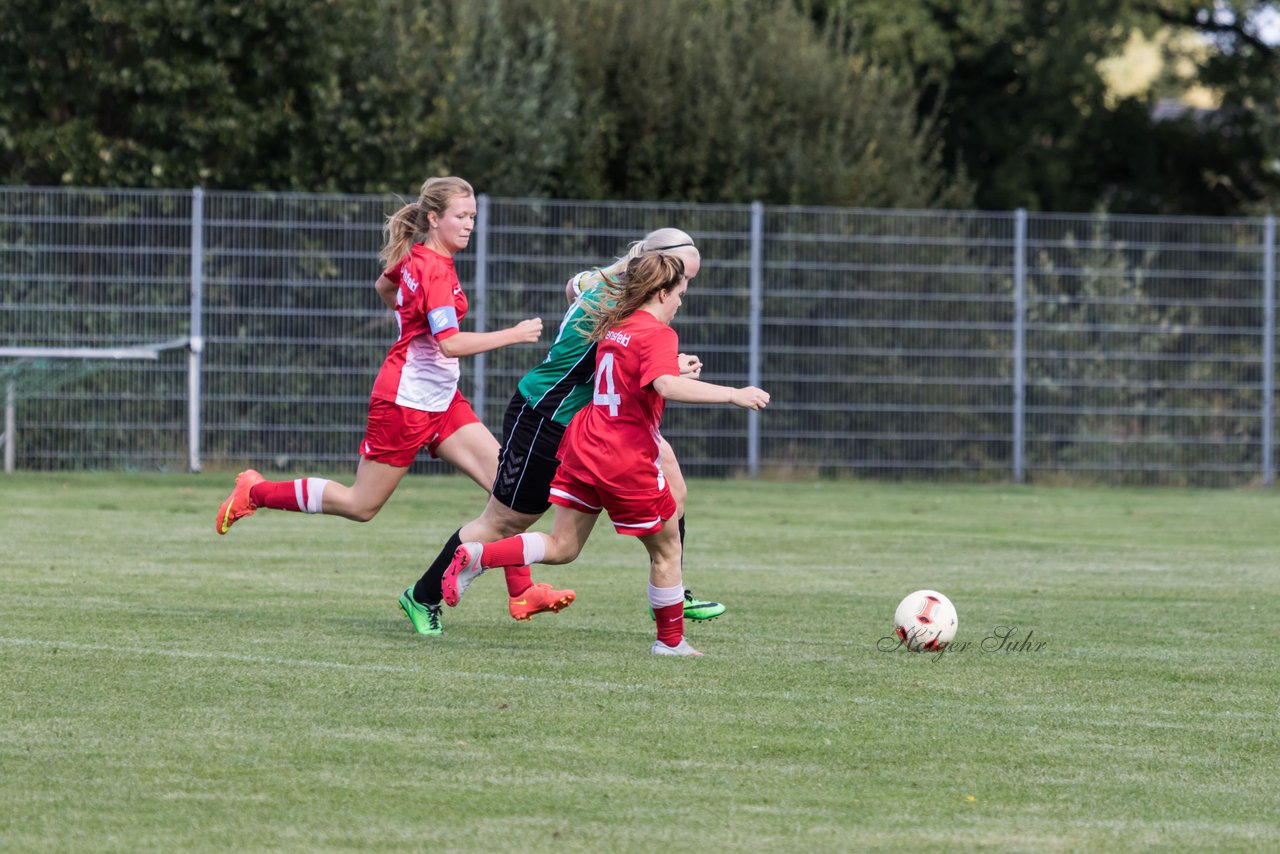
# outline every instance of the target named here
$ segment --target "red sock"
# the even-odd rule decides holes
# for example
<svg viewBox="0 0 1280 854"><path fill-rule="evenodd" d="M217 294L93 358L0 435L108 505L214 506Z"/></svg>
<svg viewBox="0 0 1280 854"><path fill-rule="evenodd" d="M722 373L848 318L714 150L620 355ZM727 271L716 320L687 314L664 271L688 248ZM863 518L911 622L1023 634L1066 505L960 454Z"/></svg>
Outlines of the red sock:
<svg viewBox="0 0 1280 854"><path fill-rule="evenodd" d="M256 507L301 512L303 508L299 506L295 480L280 482L265 481L255 485L250 491L250 497Z"/></svg>
<svg viewBox="0 0 1280 854"><path fill-rule="evenodd" d="M657 628L657 639L670 647L676 647L683 639L684 603L681 601L670 605L654 608Z"/></svg>
<svg viewBox="0 0 1280 854"><path fill-rule="evenodd" d="M484 545L480 565L486 568L507 567L519 567L524 565L524 542L518 535Z"/></svg>
<svg viewBox="0 0 1280 854"><path fill-rule="evenodd" d="M509 597L516 597L522 594L532 586L531 570L529 566L511 566L505 567L505 576Z"/></svg>

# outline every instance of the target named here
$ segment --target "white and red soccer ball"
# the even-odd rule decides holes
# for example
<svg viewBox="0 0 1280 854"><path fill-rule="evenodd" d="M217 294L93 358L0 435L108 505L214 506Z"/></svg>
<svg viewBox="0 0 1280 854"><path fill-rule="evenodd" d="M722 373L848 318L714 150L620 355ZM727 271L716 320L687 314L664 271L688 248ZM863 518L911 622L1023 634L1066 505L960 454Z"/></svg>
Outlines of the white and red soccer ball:
<svg viewBox="0 0 1280 854"><path fill-rule="evenodd" d="M924 589L913 592L904 598L897 607L894 617L896 635L911 652L935 652L941 650L954 639L958 626L958 616L954 605L945 595L933 590Z"/></svg>

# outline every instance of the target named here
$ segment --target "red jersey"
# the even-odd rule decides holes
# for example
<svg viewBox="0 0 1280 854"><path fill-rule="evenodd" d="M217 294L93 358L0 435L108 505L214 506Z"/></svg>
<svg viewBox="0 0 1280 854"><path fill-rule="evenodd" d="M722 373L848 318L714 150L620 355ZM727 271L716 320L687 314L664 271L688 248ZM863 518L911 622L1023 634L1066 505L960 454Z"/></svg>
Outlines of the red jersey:
<svg viewBox="0 0 1280 854"><path fill-rule="evenodd" d="M455 394L460 374L457 358L448 357L440 350L439 341L456 333L468 307L467 299L461 288L452 259L416 243L406 256L382 274L398 285L395 310L400 335L389 352L375 381L371 397L418 410L440 412L448 408Z"/></svg>
<svg viewBox="0 0 1280 854"><path fill-rule="evenodd" d="M662 489L664 482L661 470L659 426L666 402L651 385L658 376L679 376L678 337L674 330L644 310L639 310L608 333L597 349L593 399L572 420L560 445L559 458L580 477L586 475L601 488L612 492L627 493Z"/></svg>

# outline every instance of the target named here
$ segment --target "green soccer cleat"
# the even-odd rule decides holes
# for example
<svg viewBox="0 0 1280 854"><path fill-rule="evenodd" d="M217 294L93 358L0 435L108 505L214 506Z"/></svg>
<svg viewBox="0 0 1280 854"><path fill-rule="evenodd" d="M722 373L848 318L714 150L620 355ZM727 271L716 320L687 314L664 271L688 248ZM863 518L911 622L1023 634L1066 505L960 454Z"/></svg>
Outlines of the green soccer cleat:
<svg viewBox="0 0 1280 854"><path fill-rule="evenodd" d="M430 636L443 636L441 617L441 605L434 606L422 605L412 598L412 588L408 588L399 596L399 604L402 610L409 619L419 634Z"/></svg>
<svg viewBox="0 0 1280 854"><path fill-rule="evenodd" d="M723 614L727 607L717 602L697 599L687 587L684 592L685 599L683 608L684 618L698 621L705 621L713 619ZM657 619L651 607L651 619Z"/></svg>
<svg viewBox="0 0 1280 854"><path fill-rule="evenodd" d="M685 591L684 614L686 618L698 621L704 621L714 619L725 612L726 606L717 602L697 599L687 587Z"/></svg>

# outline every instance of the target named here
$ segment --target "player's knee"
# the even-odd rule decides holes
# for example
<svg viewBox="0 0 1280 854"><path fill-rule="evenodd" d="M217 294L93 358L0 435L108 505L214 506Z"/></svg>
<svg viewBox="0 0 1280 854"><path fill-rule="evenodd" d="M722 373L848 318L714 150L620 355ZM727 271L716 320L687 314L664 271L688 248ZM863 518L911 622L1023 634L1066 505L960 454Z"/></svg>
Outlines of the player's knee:
<svg viewBox="0 0 1280 854"><path fill-rule="evenodd" d="M493 523L493 529L497 535L494 539L500 539L519 535L527 530L527 526L511 520L499 520Z"/></svg>
<svg viewBox="0 0 1280 854"><path fill-rule="evenodd" d="M493 535L489 539L499 539L518 535L527 532L532 525L538 520L541 514L526 514L502 505L497 500L491 500L478 521Z"/></svg>
<svg viewBox="0 0 1280 854"><path fill-rule="evenodd" d="M563 564L573 562L581 553L582 545L573 540L563 540L552 537L548 541L547 555L543 562L550 564Z"/></svg>

